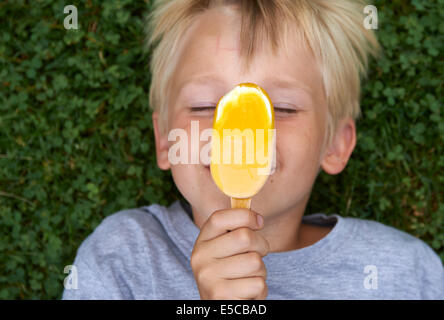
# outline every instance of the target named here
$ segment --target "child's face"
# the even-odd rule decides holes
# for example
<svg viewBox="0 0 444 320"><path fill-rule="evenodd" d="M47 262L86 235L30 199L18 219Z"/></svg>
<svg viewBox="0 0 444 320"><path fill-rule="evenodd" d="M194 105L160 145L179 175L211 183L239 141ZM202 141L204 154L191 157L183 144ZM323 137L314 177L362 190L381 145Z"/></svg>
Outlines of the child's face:
<svg viewBox="0 0 444 320"><path fill-rule="evenodd" d="M261 214L266 218L278 217L280 213L304 210L307 200L323 159L322 150L324 139L327 108L320 70L315 60L296 38L287 39L288 53L281 48L276 57L267 51L258 52L248 73L241 74L238 41L240 26L240 18L231 13L218 9L212 9L203 14L189 30L182 40L183 46L173 78L170 100L169 125L168 131L177 128L183 128L191 139L191 120L199 120L199 131L212 127L213 111L191 111L190 106L215 106L220 98L238 84L244 82L252 82L259 85L267 91L275 108L276 140L276 169L259 193L253 198L251 209ZM175 143L167 141L167 135L161 136L156 132L158 164L163 169L171 168L175 184L183 195L191 203L196 222L203 221L216 210L230 208L230 199L219 190L212 179L209 166L203 163L186 165L180 164L171 166L167 160L168 147ZM282 112L280 108L297 110L293 113ZM281 81L288 81L288 86L282 85ZM201 141L200 148L209 142ZM190 154L190 139L188 149Z"/></svg>

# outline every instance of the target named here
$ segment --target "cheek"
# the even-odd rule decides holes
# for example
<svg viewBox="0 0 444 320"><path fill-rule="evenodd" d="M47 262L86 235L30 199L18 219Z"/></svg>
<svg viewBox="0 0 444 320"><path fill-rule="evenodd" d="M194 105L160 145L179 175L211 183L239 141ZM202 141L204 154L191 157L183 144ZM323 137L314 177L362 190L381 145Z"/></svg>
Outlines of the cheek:
<svg viewBox="0 0 444 320"><path fill-rule="evenodd" d="M187 110L179 110L176 112L172 112L169 116L169 126L168 130L179 129L184 130L188 139L188 147L190 148L192 141L201 145L206 143L206 141L201 142L200 138L204 130L212 127L212 117L206 117L208 118L200 117L194 117L188 114ZM169 142L170 147L175 142Z"/></svg>
<svg viewBox="0 0 444 320"><path fill-rule="evenodd" d="M199 189L199 184L193 183L197 181L196 177L198 176L198 172L196 172L196 166L190 165L183 165L179 164L171 167L171 174L175 185L181 194L189 201L195 198L196 194L200 194Z"/></svg>
<svg viewBox="0 0 444 320"><path fill-rule="evenodd" d="M194 166L190 165L185 165L179 164L171 167L171 172L174 180L179 189L183 189L183 186L188 186L192 188L193 183L189 183L190 179L193 177L194 171Z"/></svg>
<svg viewBox="0 0 444 320"><path fill-rule="evenodd" d="M308 117L304 119L301 118L291 124L283 124L279 126L277 142L278 153L281 157L281 160L283 167L287 167L291 170L295 170L299 173L302 173L306 171L316 171L320 164L319 159L323 132L323 128L319 124L316 118L312 116Z"/></svg>
<svg viewBox="0 0 444 320"><path fill-rule="evenodd" d="M184 137L181 150L185 151L187 155L186 163L180 163L171 166L171 171L174 182L183 195L187 195L192 194L197 187L196 182L202 183L206 173L204 166L205 157L201 157L201 152L209 141L201 141L202 131L209 127L211 128L211 120L188 117L185 112L180 114L177 114L171 118L170 126L169 130L176 129L183 130ZM169 147L179 143L179 138L175 141L169 141Z"/></svg>

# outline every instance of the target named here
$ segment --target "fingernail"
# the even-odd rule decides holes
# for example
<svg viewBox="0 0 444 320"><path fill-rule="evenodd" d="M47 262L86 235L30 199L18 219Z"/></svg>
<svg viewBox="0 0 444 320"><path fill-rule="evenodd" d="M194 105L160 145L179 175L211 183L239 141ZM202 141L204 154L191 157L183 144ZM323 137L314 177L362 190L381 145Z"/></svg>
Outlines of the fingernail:
<svg viewBox="0 0 444 320"><path fill-rule="evenodd" d="M264 222L264 221L263 217L259 214L257 214L257 223L259 227L262 227Z"/></svg>

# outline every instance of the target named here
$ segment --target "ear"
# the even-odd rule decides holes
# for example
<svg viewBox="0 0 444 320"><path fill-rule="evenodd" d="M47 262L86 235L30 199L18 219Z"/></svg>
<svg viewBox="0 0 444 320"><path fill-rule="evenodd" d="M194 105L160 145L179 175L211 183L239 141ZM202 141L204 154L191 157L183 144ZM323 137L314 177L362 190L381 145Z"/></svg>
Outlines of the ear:
<svg viewBox="0 0 444 320"><path fill-rule="evenodd" d="M167 135L160 131L159 120L159 116L158 111L154 111L152 115L152 119L153 123L155 139L156 151L157 164L159 168L163 170L167 170L171 167L170 163L168 159L168 140Z"/></svg>
<svg viewBox="0 0 444 320"><path fill-rule="evenodd" d="M321 164L322 169L327 173L332 175L340 173L345 167L355 147L356 143L356 132L355 123L352 118L347 118L341 121L337 129L334 137L330 146L328 146L323 156Z"/></svg>

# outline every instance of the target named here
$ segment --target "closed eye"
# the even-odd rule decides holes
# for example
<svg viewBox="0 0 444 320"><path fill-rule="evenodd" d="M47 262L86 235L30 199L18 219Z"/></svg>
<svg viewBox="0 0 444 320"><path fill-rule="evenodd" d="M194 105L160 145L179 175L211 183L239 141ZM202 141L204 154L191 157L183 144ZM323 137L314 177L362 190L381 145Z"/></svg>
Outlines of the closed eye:
<svg viewBox="0 0 444 320"><path fill-rule="evenodd" d="M203 106L199 107L190 107L190 111L193 112L209 111L213 111L216 107L217 106Z"/></svg>
<svg viewBox="0 0 444 320"><path fill-rule="evenodd" d="M274 108L275 111L285 113L292 114L297 112L298 110L286 108Z"/></svg>
<svg viewBox="0 0 444 320"><path fill-rule="evenodd" d="M203 106L199 107L190 107L190 112L194 113L199 112L212 112L215 110L216 106ZM274 109L276 113L290 114L294 114L298 112L298 110L289 108L279 108L275 107Z"/></svg>

